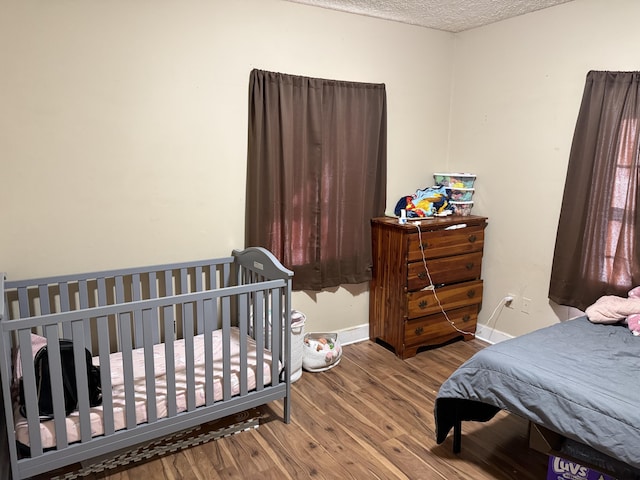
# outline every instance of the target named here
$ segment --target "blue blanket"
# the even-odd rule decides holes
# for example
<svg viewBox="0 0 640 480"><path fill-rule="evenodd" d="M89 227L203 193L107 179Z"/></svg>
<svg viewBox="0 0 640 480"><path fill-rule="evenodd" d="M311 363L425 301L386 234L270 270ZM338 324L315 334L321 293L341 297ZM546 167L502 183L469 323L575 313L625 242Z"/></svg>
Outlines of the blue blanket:
<svg viewBox="0 0 640 480"><path fill-rule="evenodd" d="M438 444L443 442L457 421L487 421L502 409L509 411L634 467L640 468L640 360L640 337L632 335L625 325L592 324L585 316L538 330L525 335L490 346L479 352L457 369L441 386L435 403L436 435Z"/></svg>

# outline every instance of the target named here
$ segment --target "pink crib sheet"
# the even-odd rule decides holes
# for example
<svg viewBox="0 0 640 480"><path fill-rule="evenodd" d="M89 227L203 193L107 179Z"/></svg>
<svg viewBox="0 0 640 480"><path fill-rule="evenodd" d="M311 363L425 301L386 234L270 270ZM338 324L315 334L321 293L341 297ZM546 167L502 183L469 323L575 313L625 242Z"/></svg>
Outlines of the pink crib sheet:
<svg viewBox="0 0 640 480"><path fill-rule="evenodd" d="M115 430L124 429L126 424L124 376L121 352L117 352L110 355ZM147 421L146 388L144 350L141 348L133 350L136 419L139 424ZM154 345L154 363L157 417L162 418L167 416L167 382L164 344ZM185 411L187 407L187 382L185 348L184 340L176 340L175 346L176 394L178 412ZM205 405L205 393L204 338L202 334L194 337L194 354L196 393L196 406ZM214 401L222 400L222 370L223 366L222 341L222 331L213 331L214 383ZM239 329L231 327L231 380L232 396L240 393L240 360ZM249 391L256 389L256 342L248 337L247 342L248 357L247 378ZM20 413L17 402L14 409L16 440L29 447L28 422ZM65 418L68 442L72 443L80 440L80 421L78 412L74 412ZM54 421L41 421L40 430L43 448L53 448L56 444ZM90 416L92 436L101 436L104 432L102 406L90 408ZM264 386L271 383L271 352L265 351L263 369ZM94 364L98 364L98 357L94 357ZM34 349L40 348L34 344Z"/></svg>

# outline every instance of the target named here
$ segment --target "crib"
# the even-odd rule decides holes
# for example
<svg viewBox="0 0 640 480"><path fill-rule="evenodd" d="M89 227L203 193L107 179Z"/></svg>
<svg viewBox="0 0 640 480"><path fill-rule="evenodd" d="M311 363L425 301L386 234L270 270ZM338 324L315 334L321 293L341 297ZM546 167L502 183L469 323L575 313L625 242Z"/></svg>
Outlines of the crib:
<svg viewBox="0 0 640 480"><path fill-rule="evenodd" d="M0 460L11 467L12 479L23 479L92 461L168 435L282 399L282 420L289 424L291 411L290 367L291 289L292 272L282 266L272 253L262 248L250 247L217 259L10 282L0 273L0 376L2 388L0 422L5 433L0 440ZM40 417L34 357L42 346L47 344L53 408L52 418ZM71 340L77 386L77 408L66 415L60 347L62 340ZM84 355L88 349L93 365L98 366L102 393L101 405L90 406L88 370ZM25 392L22 413L18 403L19 391Z"/></svg>

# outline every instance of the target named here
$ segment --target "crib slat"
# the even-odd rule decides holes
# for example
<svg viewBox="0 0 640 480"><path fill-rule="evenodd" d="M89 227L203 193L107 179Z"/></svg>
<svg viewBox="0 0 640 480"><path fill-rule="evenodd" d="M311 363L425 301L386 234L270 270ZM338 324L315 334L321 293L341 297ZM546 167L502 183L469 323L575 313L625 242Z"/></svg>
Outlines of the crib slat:
<svg viewBox="0 0 640 480"><path fill-rule="evenodd" d="M32 456L39 456L43 454L42 443L40 433L40 424L38 420L39 413L38 409L36 385L35 379L34 358L31 347L31 336L30 331L25 329L18 332L19 344L21 347L21 357L22 367L23 385L25 397L25 406L27 415L28 425L29 440Z"/></svg>
<svg viewBox="0 0 640 480"><path fill-rule="evenodd" d="M203 311L205 359L205 401L206 405L210 405L214 403L214 377L213 354L213 337L214 325L217 325L217 311L215 307L215 300L208 299L203 302Z"/></svg>
<svg viewBox="0 0 640 480"><path fill-rule="evenodd" d="M221 268L221 282L222 286L227 287L231 285L231 264L229 263L224 263Z"/></svg>
<svg viewBox="0 0 640 480"><path fill-rule="evenodd" d="M137 309L133 311L134 333L135 348L141 348L144 344L144 338L145 332L144 320L142 316L142 312ZM134 274L132 277L131 294L132 292L132 301L139 301L141 298L139 275Z"/></svg>
<svg viewBox="0 0 640 480"><path fill-rule="evenodd" d="M84 330L83 321L77 321L72 323L73 349L77 390L78 406L80 421L80 437L82 442L89 441L92 436L90 419L89 414L89 394L88 375L86 363L86 352L85 354L86 345L82 340L85 334Z"/></svg>
<svg viewBox="0 0 640 480"><path fill-rule="evenodd" d="M64 312L70 311L69 287L67 282L60 282L59 285L60 299L60 303L61 311Z"/></svg>
<svg viewBox="0 0 640 480"><path fill-rule="evenodd" d="M128 429L136 427L136 419L135 396L132 351L131 322L131 313L127 312L118 315L119 328L120 332L120 349L122 353L123 371L125 391L125 408L126 428Z"/></svg>
<svg viewBox="0 0 640 480"><path fill-rule="evenodd" d="M133 301L137 301L141 299L142 297L142 287L141 283L140 274L135 273L131 276L132 288L132 299Z"/></svg>
<svg viewBox="0 0 640 480"><path fill-rule="evenodd" d="M65 312L71 310L71 305L69 293L69 286L67 282L59 282L61 311ZM63 338L71 338L71 334L72 336L70 325L66 323L63 323L62 328L62 334Z"/></svg>
<svg viewBox="0 0 640 480"><path fill-rule="evenodd" d="M66 424L65 404L64 399L60 349L57 325L47 325L45 328L45 335L47 339L47 346L49 365L49 374L51 382L51 395L53 406L54 423L55 429L56 445L60 445L62 449L68 445Z"/></svg>
<svg viewBox="0 0 640 480"><path fill-rule="evenodd" d="M193 302L183 304L184 343L185 347L185 360L187 388L187 410L191 411L196 408L195 393L195 377L194 370L195 366L194 353L194 336L193 332L194 316L194 306Z"/></svg>
<svg viewBox="0 0 640 480"><path fill-rule="evenodd" d="M117 304L123 303L124 299L124 289L123 280L122 276L115 276L114 279L115 290L114 295L116 305ZM121 331L122 325L118 322L118 350L121 350L122 346L120 345L122 341L122 335Z"/></svg>
<svg viewBox="0 0 640 480"><path fill-rule="evenodd" d="M204 291L203 284L203 270L202 266L198 266L196 267L195 268L195 291L200 292L200 291Z"/></svg>
<svg viewBox="0 0 640 480"><path fill-rule="evenodd" d="M106 280L103 276L97 280L98 300L98 305L101 306L107 305L107 293Z"/></svg>
<svg viewBox="0 0 640 480"><path fill-rule="evenodd" d="M268 308L265 308L267 300L262 291L256 292L254 303L254 318L258 318L261 326L257 331L255 335L256 347L256 372L255 376L256 382L256 390L259 391L263 390L264 384L264 371L263 367L264 363L264 355L265 335L274 335L278 330L272 331L272 327L269 323L268 314ZM247 368L240 367L245 372Z"/></svg>
<svg viewBox="0 0 640 480"><path fill-rule="evenodd" d="M254 338L256 342L256 371L255 375L256 385L256 390L259 391L263 390L264 384L264 355L265 335L273 335L272 329L268 317L268 308L265 308L267 301L263 291L257 291L254 296L254 317L259 319L261 327L255 333ZM245 367L242 366L242 358L241 361L241 370L246 371L248 365ZM246 382L250 380L247 377Z"/></svg>
<svg viewBox="0 0 640 480"><path fill-rule="evenodd" d="M188 293L190 290L188 280L188 270L185 268L181 268L180 271L180 289L175 292L184 293Z"/></svg>
<svg viewBox="0 0 640 480"><path fill-rule="evenodd" d="M217 277L218 271L218 267L215 265L210 265L208 266L209 286L209 290L213 290L217 289L218 281Z"/></svg>
<svg viewBox="0 0 640 480"><path fill-rule="evenodd" d="M156 389L155 380L154 353L153 349L154 345L153 338L153 333L155 329L152 324L154 321L153 311L155 309L144 309L141 313L143 322L144 334L144 348L145 370L146 399L147 417L148 424L157 421Z"/></svg>
<svg viewBox="0 0 640 480"><path fill-rule="evenodd" d="M174 290L173 281L173 276L171 270L167 270L165 273L165 296L169 297L173 295L177 295L179 293L185 293L184 289L185 287L186 280L182 281L182 291L176 286ZM172 332L171 334L177 330L178 326L175 324L171 326L171 330L167 330L165 327L164 336L164 341L167 342L167 333ZM163 310L166 312L168 309Z"/></svg>
<svg viewBox="0 0 640 480"><path fill-rule="evenodd" d="M82 280L78 282L79 294L79 301L80 309L84 310L89 307L88 291L87 280Z"/></svg>
<svg viewBox="0 0 640 480"><path fill-rule="evenodd" d="M136 308L133 312L133 341L135 348L142 348L144 345L144 322L142 318L142 312Z"/></svg>
<svg viewBox="0 0 640 480"><path fill-rule="evenodd" d="M17 459L17 446L16 439L14 417L6 413L12 408L6 408L0 415L2 416L6 430L7 448L9 455L12 470L16 470L14 458ZM0 339L0 378L6 379L11 378L11 357L12 339L10 335L3 335ZM0 325L5 321L10 319L8 305L6 302L4 287L5 275L0 271ZM1 391L2 399L1 403L5 406L11 405L11 399L10 386L7 382L2 385ZM20 345L19 332L15 332L15 339ZM25 336L30 337L29 332L24 330ZM31 355L31 350L27 348L29 359ZM7 468L9 461L3 465ZM30 346L30 342L25 344Z"/></svg>
<svg viewBox="0 0 640 480"><path fill-rule="evenodd" d="M101 316L96 319L96 330L97 334L102 395L103 427L106 436L115 432L115 427L113 409L113 401L111 380L110 345L109 320L107 316ZM102 277L97 280L98 305L101 306L107 305L107 292L106 279Z"/></svg>
<svg viewBox="0 0 640 480"><path fill-rule="evenodd" d="M124 281L123 277L119 275L115 277L115 298L116 304L120 304L125 302L125 296Z"/></svg>
<svg viewBox="0 0 640 480"><path fill-rule="evenodd" d="M228 400L231 396L231 375L230 352L230 329L231 327L230 318L223 315L222 324L222 362L223 366L222 379L222 386L223 400ZM242 311L243 306L242 297L239 302L239 311ZM221 302L222 303L229 298L226 297L222 297ZM239 296L246 298L246 294L244 294Z"/></svg>
<svg viewBox="0 0 640 480"><path fill-rule="evenodd" d="M89 300L89 293L88 284L87 280L82 280L78 282L79 284L79 299L80 309L84 310L88 308L92 304ZM85 340L87 344L91 345L90 327L90 321L88 318L84 321L85 335ZM67 333L64 334L67 335Z"/></svg>
<svg viewBox="0 0 640 480"><path fill-rule="evenodd" d="M164 307L165 353L166 370L167 396L167 406L168 416L172 417L177 414L177 403L175 362L174 325L175 320L173 306Z"/></svg>
<svg viewBox="0 0 640 480"><path fill-rule="evenodd" d="M135 348L141 348L144 344L143 331L144 333L144 326L142 317L139 311L135 310L133 313L134 337L134 342ZM134 301L141 298L141 290L137 287L140 287L140 280L139 275L132 275L132 293Z"/></svg>
<svg viewBox="0 0 640 480"><path fill-rule="evenodd" d="M97 318L98 345L100 362L100 371L102 394L103 427L106 436L115 432L115 423L113 409L113 396L111 380L110 345L110 338L108 320L107 316Z"/></svg>
<svg viewBox="0 0 640 480"><path fill-rule="evenodd" d="M39 297L40 309L41 315L43 315L51 313L48 291L48 285L39 285Z"/></svg>
<svg viewBox="0 0 640 480"><path fill-rule="evenodd" d="M148 276L149 298L157 298L157 294L158 286L157 284L158 280L157 276L157 272L153 271L152 271L148 273Z"/></svg>
<svg viewBox="0 0 640 480"><path fill-rule="evenodd" d="M28 287L22 287L17 289L18 297L19 313L19 317L22 318L30 317L31 316L28 297Z"/></svg>
<svg viewBox="0 0 640 480"><path fill-rule="evenodd" d="M159 298L157 282L157 277L155 272L149 272L149 294L150 298ZM153 338L154 343L159 343L160 340L159 333L156 328ZM155 319L157 323L158 320L156 313Z"/></svg>
<svg viewBox="0 0 640 480"><path fill-rule="evenodd" d="M203 334L205 328L204 323L205 320L202 300L198 300L197 310L203 314L198 316L198 321L196 327L198 335ZM203 291L202 284L202 267L196 267L194 274L195 276L194 281L195 291L198 292Z"/></svg>
<svg viewBox="0 0 640 480"><path fill-rule="evenodd" d="M282 316L278 313L283 311L283 306L281 303L281 289L271 289L271 297L272 301L271 306L272 316L271 314L272 329L272 333L270 337L270 349L272 354L271 369L271 375L272 385L279 383L279 377L278 360L282 360L285 358L282 353L281 349L282 347L281 343L282 335L276 334L274 332L284 332L284 335L291 335L285 328L282 322ZM290 370L290 365L285 365L286 370Z"/></svg>

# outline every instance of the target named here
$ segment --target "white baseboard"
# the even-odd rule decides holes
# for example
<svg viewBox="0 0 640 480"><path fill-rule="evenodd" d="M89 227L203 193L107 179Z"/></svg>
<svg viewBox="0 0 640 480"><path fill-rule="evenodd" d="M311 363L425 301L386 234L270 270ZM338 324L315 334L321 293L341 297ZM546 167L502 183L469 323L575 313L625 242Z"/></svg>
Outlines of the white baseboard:
<svg viewBox="0 0 640 480"><path fill-rule="evenodd" d="M369 339L369 323L337 331L339 340L342 345L346 345L365 341ZM491 344L497 343L514 337L508 334L482 324L477 324L476 333L476 338L477 338Z"/></svg>
<svg viewBox="0 0 640 480"><path fill-rule="evenodd" d="M367 323L341 330L338 330L338 339L341 345L346 345L360 342L365 341L369 339L369 324Z"/></svg>
<svg viewBox="0 0 640 480"><path fill-rule="evenodd" d="M476 329L476 338L477 338L491 344L495 344L508 339L513 338L513 336L500 331L482 324L478 323Z"/></svg>

